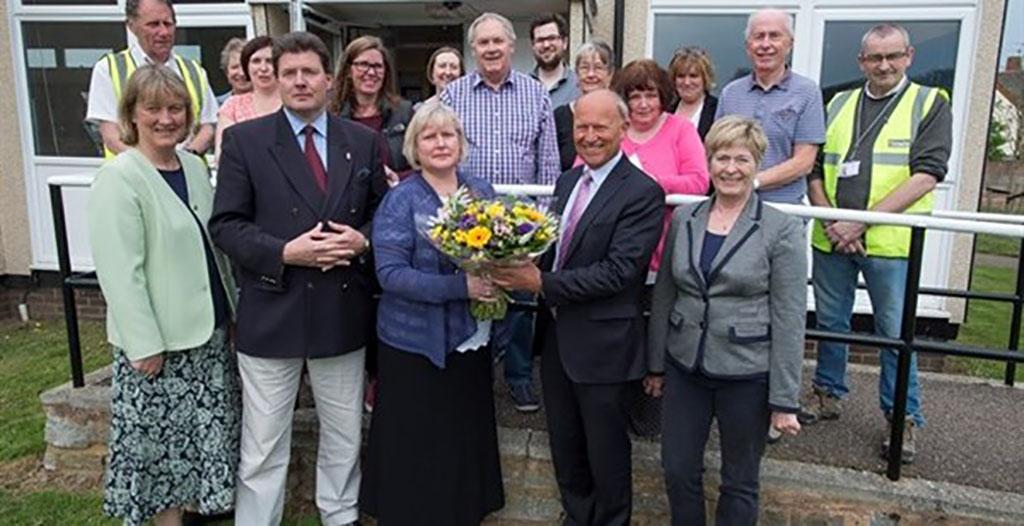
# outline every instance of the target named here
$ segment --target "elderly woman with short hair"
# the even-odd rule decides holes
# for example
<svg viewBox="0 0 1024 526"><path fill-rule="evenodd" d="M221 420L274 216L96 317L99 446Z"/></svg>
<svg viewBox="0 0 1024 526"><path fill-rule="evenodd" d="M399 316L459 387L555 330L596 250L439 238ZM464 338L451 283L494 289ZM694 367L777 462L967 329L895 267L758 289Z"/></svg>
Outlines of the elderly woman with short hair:
<svg viewBox="0 0 1024 526"><path fill-rule="evenodd" d="M580 95L586 94L599 89L605 89L609 87L614 71L614 52L608 44L599 40L585 42L576 53L575 68ZM573 167L576 161L577 157L573 136L575 101L558 107L554 111L554 117L561 169L565 171Z"/></svg>
<svg viewBox="0 0 1024 526"><path fill-rule="evenodd" d="M420 221L435 214L442 202L462 186L478 197L493 198L495 190L483 179L456 171L467 152L467 142L456 113L437 101L423 104L411 120L402 151L417 171L387 193L374 216L373 244L378 278L383 291L378 313L380 391L372 419L359 507L382 524L478 525L487 514L505 505L497 443L493 395L492 363L489 345L493 333L490 321L479 322L470 314L470 300L493 300L496 289L487 279L464 273L417 230Z"/></svg>
<svg viewBox="0 0 1024 526"><path fill-rule="evenodd" d="M716 122L707 135L708 159L715 195L705 201L680 207L674 212L654 290L648 337L648 366L651 374L643 381L647 392L658 397L663 391L662 458L673 525L706 524L703 484L704 453L712 419L718 422L722 457L721 478L715 524L755 525L758 518L759 467L770 425L781 432L796 434L801 428L796 418L804 343L806 300L806 246L803 221L764 204L754 191L753 178L767 145L767 138L757 121L732 115Z"/></svg>
<svg viewBox="0 0 1024 526"><path fill-rule="evenodd" d="M246 93L252 89L251 84L244 72L240 57L243 48L246 42L243 38L235 37L228 40L221 52L220 59L220 67L227 79L230 87L228 91L215 97L219 106L223 105L226 100L235 95Z"/></svg>
<svg viewBox="0 0 1024 526"><path fill-rule="evenodd" d="M114 351L110 435L104 512L138 525L152 518L156 524L180 524L183 508L206 514L225 512L233 507L240 429L240 387L234 353L230 347L227 328L232 316L234 288L227 259L212 245L206 225L212 209L213 192L203 160L175 148L192 126L193 113L185 84L173 71L163 66L142 66L131 76L119 106L123 142L131 147L103 165L94 179L88 206L88 229L96 271L107 305L107 337Z"/></svg>

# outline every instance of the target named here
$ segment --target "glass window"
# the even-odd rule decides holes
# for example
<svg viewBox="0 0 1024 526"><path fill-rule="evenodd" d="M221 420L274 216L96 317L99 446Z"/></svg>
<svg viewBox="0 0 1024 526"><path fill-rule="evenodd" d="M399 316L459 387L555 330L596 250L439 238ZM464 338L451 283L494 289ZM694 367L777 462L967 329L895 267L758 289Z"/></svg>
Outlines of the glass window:
<svg viewBox="0 0 1024 526"><path fill-rule="evenodd" d="M911 43L915 50L914 60L907 73L913 81L926 85L941 87L952 93L960 30L960 21L898 21L909 32ZM820 82L826 103L836 93L862 84L865 80L857 61L862 37L869 29L882 21L827 21L825 27Z"/></svg>
<svg viewBox="0 0 1024 526"><path fill-rule="evenodd" d="M653 57L662 67L667 67L676 49L687 46L701 46L709 52L715 70L716 86L710 91L717 96L723 87L730 81L750 73L749 62L745 51L744 36L747 14L656 14L654 24L654 34Z"/></svg>
<svg viewBox="0 0 1024 526"><path fill-rule="evenodd" d="M179 26L176 33L175 52L186 58L198 60L207 72L214 93L218 95L231 90L226 78L220 66L221 51L228 40L235 37L246 38L246 31L244 27L192 27L184 28ZM179 0L175 3L183 3Z"/></svg>
<svg viewBox="0 0 1024 526"><path fill-rule="evenodd" d="M95 157L100 155L97 144L83 123L86 112L87 96L92 67L105 53L126 47L124 23L70 22L25 22L22 26L35 155L82 157Z"/></svg>

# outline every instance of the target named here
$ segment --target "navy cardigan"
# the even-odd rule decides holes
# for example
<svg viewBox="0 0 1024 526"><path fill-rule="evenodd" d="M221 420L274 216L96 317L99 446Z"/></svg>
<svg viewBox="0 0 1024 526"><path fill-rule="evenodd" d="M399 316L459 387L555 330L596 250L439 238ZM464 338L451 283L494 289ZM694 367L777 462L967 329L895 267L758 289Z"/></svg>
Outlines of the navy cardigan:
<svg viewBox="0 0 1024 526"><path fill-rule="evenodd" d="M446 355L475 333L477 325L469 310L469 302L465 275L453 262L439 251L426 239L417 226L436 213L442 202L418 170L387 193L378 208L373 223L372 241L377 274L382 290L377 319L378 338L392 347L426 357L437 367L444 368ZM481 178L458 174L459 185L468 187L473 195L492 199L495 195L492 185Z"/></svg>

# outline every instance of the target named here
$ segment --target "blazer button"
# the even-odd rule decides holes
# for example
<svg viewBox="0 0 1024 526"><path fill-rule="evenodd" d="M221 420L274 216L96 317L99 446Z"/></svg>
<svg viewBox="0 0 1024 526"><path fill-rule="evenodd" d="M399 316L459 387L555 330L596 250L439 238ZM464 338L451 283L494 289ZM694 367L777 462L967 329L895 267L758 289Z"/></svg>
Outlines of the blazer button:
<svg viewBox="0 0 1024 526"><path fill-rule="evenodd" d="M291 210L291 215L293 216L297 216L299 211L297 207L293 207Z"/></svg>
<svg viewBox="0 0 1024 526"><path fill-rule="evenodd" d="M307 287L308 290L310 290L314 289L314 285L312 282L308 282L306 287Z"/></svg>
<svg viewBox="0 0 1024 526"><path fill-rule="evenodd" d="M699 325L699 327L702 329L700 330L705 330L707 327L707 322L705 321L701 321Z"/></svg>
<svg viewBox="0 0 1024 526"><path fill-rule="evenodd" d="M343 291L347 291L349 287L349 285L346 281L345 283L342 283L341 288Z"/></svg>
<svg viewBox="0 0 1024 526"><path fill-rule="evenodd" d="M351 208L349 212L351 214L356 214L358 210L357 208Z"/></svg>

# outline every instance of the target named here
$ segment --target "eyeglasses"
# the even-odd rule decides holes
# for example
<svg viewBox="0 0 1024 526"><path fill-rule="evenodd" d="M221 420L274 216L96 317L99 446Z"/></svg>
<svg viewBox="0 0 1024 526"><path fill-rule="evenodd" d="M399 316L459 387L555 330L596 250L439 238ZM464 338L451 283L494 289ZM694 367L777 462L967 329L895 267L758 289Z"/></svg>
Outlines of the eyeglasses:
<svg viewBox="0 0 1024 526"><path fill-rule="evenodd" d="M581 73L598 72L605 72L609 71L609 67L607 65L600 63L588 64L590 63L581 63L577 65L577 71Z"/></svg>
<svg viewBox="0 0 1024 526"><path fill-rule="evenodd" d="M382 63L377 63L365 61L355 61L350 65L355 69L361 72L365 72L369 70L372 70L378 73L382 73L386 66Z"/></svg>
<svg viewBox="0 0 1024 526"><path fill-rule="evenodd" d="M871 64L879 64L884 60L891 63L905 58L910 54L906 50L902 51L885 54L877 53L878 54L860 55L861 60Z"/></svg>
<svg viewBox="0 0 1024 526"><path fill-rule="evenodd" d="M551 43L562 40L564 38L559 35L550 35L548 36L538 37L533 40L533 44L546 44Z"/></svg>

